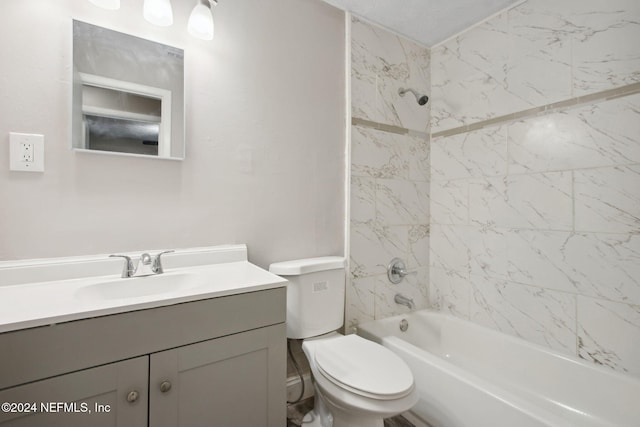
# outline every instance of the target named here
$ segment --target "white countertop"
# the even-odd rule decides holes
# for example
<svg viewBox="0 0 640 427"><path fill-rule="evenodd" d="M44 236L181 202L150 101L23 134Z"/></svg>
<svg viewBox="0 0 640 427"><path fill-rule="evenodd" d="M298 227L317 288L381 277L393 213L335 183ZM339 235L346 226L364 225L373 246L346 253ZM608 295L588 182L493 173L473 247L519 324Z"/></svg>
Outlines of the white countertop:
<svg viewBox="0 0 640 427"><path fill-rule="evenodd" d="M121 278L119 274L4 286L0 286L0 333L34 327L131 311L164 306L187 302L283 287L287 281L244 260L214 264L167 269L160 275L148 276L154 278L162 277L163 281L170 285L171 277L178 279L187 274L190 280L188 286L179 287L165 286L161 292L150 295L102 298L93 296L87 297L87 288L95 289L96 285L102 282L107 282L103 286L115 285L119 287L134 286L144 278Z"/></svg>

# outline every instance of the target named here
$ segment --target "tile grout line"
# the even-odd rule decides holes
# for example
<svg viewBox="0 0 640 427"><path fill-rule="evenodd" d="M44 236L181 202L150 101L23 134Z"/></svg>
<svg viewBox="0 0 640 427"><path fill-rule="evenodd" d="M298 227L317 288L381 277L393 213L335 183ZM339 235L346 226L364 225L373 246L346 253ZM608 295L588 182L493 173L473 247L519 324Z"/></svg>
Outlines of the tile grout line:
<svg viewBox="0 0 640 427"><path fill-rule="evenodd" d="M521 172L514 172L514 173L507 171L507 174L461 176L446 178L441 178L433 179L432 182L451 182L475 179L496 178L500 178L508 176L527 176L539 174L556 173L572 171L587 171L601 169L607 169L621 167L631 167L640 166L640 162L634 161L635 162L630 162L593 165L590 166L574 167L570 169L541 169L539 170L531 169ZM419 181L423 183L427 181Z"/></svg>
<svg viewBox="0 0 640 427"><path fill-rule="evenodd" d="M355 117L352 117L351 122L352 126L358 126L370 128L393 134L404 135L421 138L429 139L429 133L396 126L368 120Z"/></svg>
<svg viewBox="0 0 640 427"><path fill-rule="evenodd" d="M479 277L489 279L493 279L519 286L530 287L540 289L552 293L556 293L571 296L576 298L580 297L599 301L603 301L614 304L618 304L634 308L640 308L640 304L631 303L607 297L586 294L576 290L570 290L554 288L537 283L533 284L510 278L510 275L503 276L498 274L496 275L489 275L478 273L474 273L468 272L469 283L472 277ZM434 269L443 272L460 273L460 278L466 272L444 267L440 265L430 265L428 269Z"/></svg>
<svg viewBox="0 0 640 427"><path fill-rule="evenodd" d="M481 129L488 126L497 125L539 115L566 109L575 108L583 105L589 103L615 99L640 93L640 82L616 88L602 91L587 95L580 96L561 101L556 102L500 116L442 131L432 133L431 137L434 139L440 137L457 135L459 134Z"/></svg>
<svg viewBox="0 0 640 427"><path fill-rule="evenodd" d="M579 323L578 316L578 303L579 303L578 299L578 294L574 294L575 302L575 351L576 357L579 357L579 338L578 327Z"/></svg>
<svg viewBox="0 0 640 427"><path fill-rule="evenodd" d="M571 170L571 189L572 211L572 233L576 234L576 194L575 187L576 189L575 180L575 170Z"/></svg>

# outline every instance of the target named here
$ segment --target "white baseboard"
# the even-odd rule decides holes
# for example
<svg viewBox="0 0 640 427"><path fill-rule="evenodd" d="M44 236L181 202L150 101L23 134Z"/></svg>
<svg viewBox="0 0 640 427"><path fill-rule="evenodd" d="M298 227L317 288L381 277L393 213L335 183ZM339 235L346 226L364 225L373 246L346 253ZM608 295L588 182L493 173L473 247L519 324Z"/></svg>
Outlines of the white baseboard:
<svg viewBox="0 0 640 427"><path fill-rule="evenodd" d="M300 395L301 389L301 382L299 376L287 378L287 401L293 401L298 399ZM301 400L303 400L313 396L314 395L314 391L310 373L304 373L303 376L305 390Z"/></svg>

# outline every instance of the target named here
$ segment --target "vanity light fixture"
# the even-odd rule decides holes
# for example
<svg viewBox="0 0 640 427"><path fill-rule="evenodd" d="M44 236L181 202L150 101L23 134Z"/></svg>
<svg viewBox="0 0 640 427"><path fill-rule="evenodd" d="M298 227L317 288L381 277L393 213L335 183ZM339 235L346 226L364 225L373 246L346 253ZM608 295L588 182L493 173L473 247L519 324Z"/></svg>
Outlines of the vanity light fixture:
<svg viewBox="0 0 640 427"><path fill-rule="evenodd" d="M190 15L188 23L188 32L194 37L204 40L212 40L214 35L214 23L212 13L212 6L218 5L218 0L197 0L197 4L193 9ZM173 23L173 15L172 6L170 0L144 0L143 9L143 15L146 20L154 25L163 26L171 26ZM120 0L88 0L93 4L104 9L115 10L120 9Z"/></svg>
<svg viewBox="0 0 640 427"><path fill-rule="evenodd" d="M173 24L173 14L170 0L144 0L143 15L145 19L153 24L160 26L169 26Z"/></svg>
<svg viewBox="0 0 640 427"><path fill-rule="evenodd" d="M90 2L99 7L110 10L118 10L120 7L120 0L89 0Z"/></svg>
<svg viewBox="0 0 640 427"><path fill-rule="evenodd" d="M188 32L194 37L204 40L212 40L214 33L214 25L211 7L217 5L218 1L216 0L198 0L197 4L192 11L188 23Z"/></svg>

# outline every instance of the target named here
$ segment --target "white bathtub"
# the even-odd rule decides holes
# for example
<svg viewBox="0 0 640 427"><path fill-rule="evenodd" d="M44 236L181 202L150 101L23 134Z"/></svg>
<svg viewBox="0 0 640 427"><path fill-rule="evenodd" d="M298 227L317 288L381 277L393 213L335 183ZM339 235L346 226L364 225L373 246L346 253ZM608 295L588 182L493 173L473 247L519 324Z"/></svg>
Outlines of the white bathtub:
<svg viewBox="0 0 640 427"><path fill-rule="evenodd" d="M619 427L640 427L640 379L620 374L573 357L565 356L529 342L444 314L423 310L410 314L362 324L358 328L358 334L386 346L404 359L413 372L420 398L410 415L435 427L485 427L573 426L580 427L604 426ZM399 327L401 319L407 319L409 326L405 333Z"/></svg>

